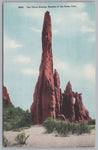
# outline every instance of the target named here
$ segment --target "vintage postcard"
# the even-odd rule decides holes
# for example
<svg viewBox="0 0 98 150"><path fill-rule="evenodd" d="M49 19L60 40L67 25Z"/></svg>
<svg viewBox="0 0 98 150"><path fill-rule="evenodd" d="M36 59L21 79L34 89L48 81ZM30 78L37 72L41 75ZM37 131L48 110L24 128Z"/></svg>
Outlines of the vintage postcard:
<svg viewBox="0 0 98 150"><path fill-rule="evenodd" d="M95 137L96 133L95 128L96 124L95 107L95 99L96 101L95 92L95 82L96 84L95 75L96 70L95 63L95 44L96 40L95 13L95 2L27 2L19 3L5 2L3 5L3 147L37 147L41 148L50 147L95 147Z"/></svg>

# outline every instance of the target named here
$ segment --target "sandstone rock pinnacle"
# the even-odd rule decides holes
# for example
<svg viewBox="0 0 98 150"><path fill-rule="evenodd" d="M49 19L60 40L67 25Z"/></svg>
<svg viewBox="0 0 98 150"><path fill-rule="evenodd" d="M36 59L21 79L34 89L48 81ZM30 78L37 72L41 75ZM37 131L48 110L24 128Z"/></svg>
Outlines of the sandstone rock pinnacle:
<svg viewBox="0 0 98 150"><path fill-rule="evenodd" d="M44 120L48 117L56 118L55 117L55 102L56 104L55 95L54 85L53 70L53 63L52 46L52 37L51 22L51 18L48 11L45 14L43 27L42 34L42 50L43 50L41 63L40 67L40 71L37 83L35 88L34 97L34 102L31 107L31 112L34 123L35 124L39 124L43 123Z"/></svg>

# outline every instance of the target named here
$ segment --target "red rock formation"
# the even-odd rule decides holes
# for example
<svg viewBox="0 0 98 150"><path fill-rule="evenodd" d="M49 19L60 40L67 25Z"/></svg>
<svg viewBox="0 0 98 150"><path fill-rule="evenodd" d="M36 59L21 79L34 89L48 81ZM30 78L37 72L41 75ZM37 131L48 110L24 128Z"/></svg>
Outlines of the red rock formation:
<svg viewBox="0 0 98 150"><path fill-rule="evenodd" d="M74 96L76 100L75 103L75 120L79 122L84 122L85 121L92 120L89 116L89 112L87 110L84 106L82 100L82 98L81 93L76 93L78 92L74 93Z"/></svg>
<svg viewBox="0 0 98 150"><path fill-rule="evenodd" d="M7 89L4 85L3 87L3 101L6 106L9 106L7 105L12 106L13 105L10 99L9 95L7 91Z"/></svg>
<svg viewBox="0 0 98 150"><path fill-rule="evenodd" d="M64 91L63 98L62 109L62 113L65 115L66 119L67 119L73 122L75 121L75 115L74 104L73 99L74 97L73 96L72 87L70 81L69 81L66 87L66 90Z"/></svg>
<svg viewBox="0 0 98 150"><path fill-rule="evenodd" d="M70 82L67 83L66 90L65 89L64 93L61 93L60 85L60 81L58 72L55 70L53 75L53 64L52 45L52 39L51 22L51 18L49 13L48 10L45 14L43 26L42 35L42 49L43 49L39 75L37 83L35 89L33 97L34 100L32 105L31 106L31 113L32 119L34 124L42 124L45 119L49 117L56 119L65 120L69 120L72 122L79 122L89 120L91 119L88 112L85 108L83 104L81 95L72 91L72 87ZM74 103L74 98L76 99L75 104Z"/></svg>
<svg viewBox="0 0 98 150"><path fill-rule="evenodd" d="M61 110L62 105L61 107L62 100L62 96L60 86L60 81L58 72L57 72L55 68L54 75L54 80L55 92L56 106L55 105L56 118L58 118L58 114L60 116ZM59 118L60 118L60 117L59 117Z"/></svg>
<svg viewBox="0 0 98 150"><path fill-rule="evenodd" d="M34 101L31 107L31 111L32 117L34 124L39 124L43 123L44 120L48 117L50 117L55 118L55 102L56 104L55 95L54 85L53 70L53 64L52 47L52 37L51 24L51 20L49 12L47 11L45 14L43 27L42 36L42 48L43 50L41 63L40 67L40 71L37 83L35 88L34 97Z"/></svg>
<svg viewBox="0 0 98 150"><path fill-rule="evenodd" d="M63 113L65 117L72 122L82 122L87 121L92 119L89 117L89 113L85 107L84 106L82 101L82 97L81 94L77 93L79 92L74 93L72 90L72 87L70 82L69 81L66 87L66 91L65 89L63 96L62 111L62 115ZM73 99L75 98L75 104L73 100Z"/></svg>

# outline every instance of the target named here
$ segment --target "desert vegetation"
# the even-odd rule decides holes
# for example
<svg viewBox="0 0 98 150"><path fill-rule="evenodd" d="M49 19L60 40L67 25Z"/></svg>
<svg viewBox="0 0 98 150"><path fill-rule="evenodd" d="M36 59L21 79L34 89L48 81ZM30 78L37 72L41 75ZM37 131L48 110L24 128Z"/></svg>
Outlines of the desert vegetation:
<svg viewBox="0 0 98 150"><path fill-rule="evenodd" d="M72 147L74 144L74 146L78 146L79 143L81 146L87 146L89 145L94 146L95 138L95 131L94 129L95 127L93 119L92 121L83 123L75 124L68 121L52 120L54 119L49 118L44 121L43 125L38 126L36 125L31 126L30 128L28 127L24 127L15 128L9 131L4 131L4 135L3 142L4 147L18 147L16 146L23 147L50 147L54 146L62 147L60 146L67 147L65 146ZM25 130L24 130L20 132L21 128L23 129L24 128ZM83 134L83 133L87 133L88 134ZM53 134L50 134L48 133L52 133ZM25 128L29 128L27 129L25 129ZM16 132L17 129L18 132ZM13 131L14 129L15 131ZM80 143L81 140L81 144ZM94 130L91 130L92 129ZM81 135L82 134L84 135ZM77 136L78 135L80 136ZM57 136L59 137L56 137Z"/></svg>
<svg viewBox="0 0 98 150"><path fill-rule="evenodd" d="M16 107L12 106L13 107L8 106L10 107L3 107L3 130L6 131L10 130L19 131L26 128L30 127L32 124L31 118L31 114L30 114L29 110L25 110L27 111L21 109L20 107Z"/></svg>
<svg viewBox="0 0 98 150"><path fill-rule="evenodd" d="M7 147L9 143L8 144L8 140L5 135L4 137L3 135L3 146L6 147Z"/></svg>
<svg viewBox="0 0 98 150"><path fill-rule="evenodd" d="M28 134L26 137L25 132L23 132L19 134L15 137L15 141L20 144L26 144L26 141L29 136Z"/></svg>
<svg viewBox="0 0 98 150"><path fill-rule="evenodd" d="M68 121L52 120L54 119L49 118L45 120L43 124L43 125L45 128L47 133L51 133L56 132L58 135L63 136L68 136L70 134L75 134L79 135L85 133L90 133L92 128L93 128L95 127L91 125L95 123L94 122L93 120L89 122L84 122L76 124L77 123L72 123Z"/></svg>

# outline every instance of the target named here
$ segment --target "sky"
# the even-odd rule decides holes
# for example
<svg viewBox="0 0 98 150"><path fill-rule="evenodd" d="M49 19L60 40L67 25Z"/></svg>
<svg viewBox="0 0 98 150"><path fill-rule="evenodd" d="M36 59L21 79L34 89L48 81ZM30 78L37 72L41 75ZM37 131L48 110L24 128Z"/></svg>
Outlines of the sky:
<svg viewBox="0 0 98 150"><path fill-rule="evenodd" d="M47 9L50 13L52 25L52 45L53 59L54 69L56 68L59 74L62 92L65 90L67 82L70 80L72 87L73 91L76 92L82 93L83 102L85 106L88 110L92 118L95 118L96 114L95 113L96 98L95 95L95 82L96 84L95 77L96 72L95 59L95 41L96 43L95 34L95 3L91 2L82 3L78 2L66 3L68 2L62 3L35 3L4 3L3 8L3 63L3 67L4 85L7 87L10 98L14 106L19 106L25 110L28 109L30 110L30 107L33 102L33 96L36 83L38 78L42 52L42 38L41 40L44 15ZM19 8L19 6L23 6L23 8Z"/></svg>

